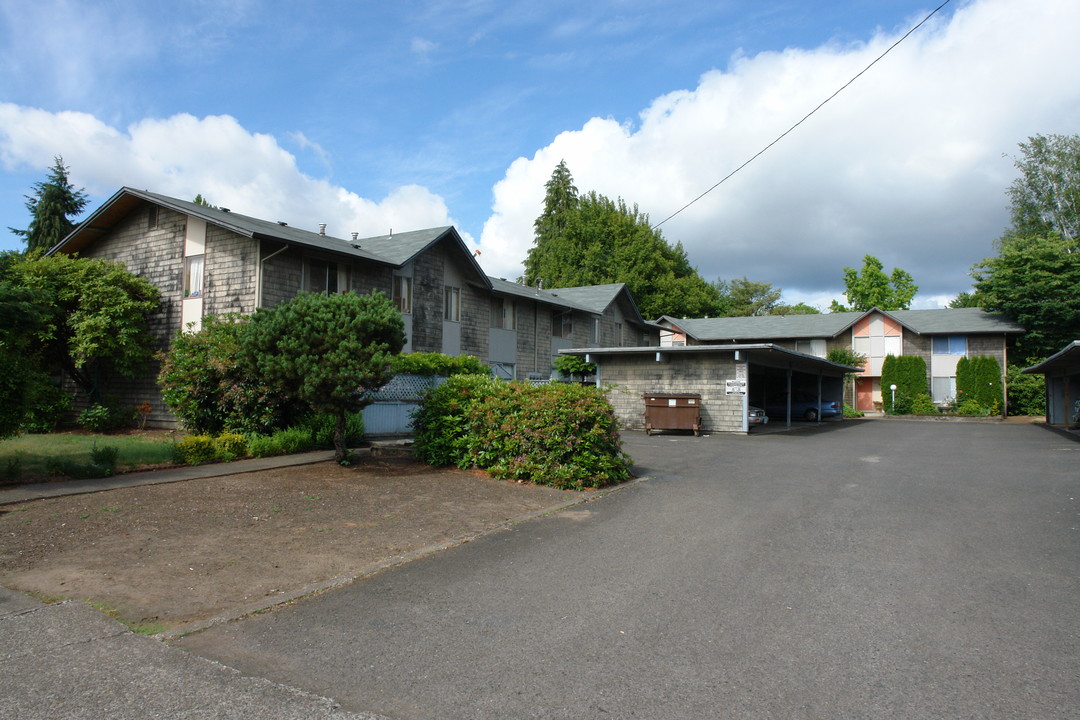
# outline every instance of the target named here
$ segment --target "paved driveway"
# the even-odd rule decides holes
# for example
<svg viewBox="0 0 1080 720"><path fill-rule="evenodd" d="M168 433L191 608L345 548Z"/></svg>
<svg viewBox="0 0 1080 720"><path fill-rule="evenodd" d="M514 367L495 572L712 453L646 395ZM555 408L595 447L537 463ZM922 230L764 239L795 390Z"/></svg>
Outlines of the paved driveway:
<svg viewBox="0 0 1080 720"><path fill-rule="evenodd" d="M334 698L346 708L411 718L1080 718L1080 517L1080 444L1035 426L866 421L807 432L743 437L627 436L626 447L651 478L588 505L522 525L283 609L185 638L181 646L241 670Z"/></svg>

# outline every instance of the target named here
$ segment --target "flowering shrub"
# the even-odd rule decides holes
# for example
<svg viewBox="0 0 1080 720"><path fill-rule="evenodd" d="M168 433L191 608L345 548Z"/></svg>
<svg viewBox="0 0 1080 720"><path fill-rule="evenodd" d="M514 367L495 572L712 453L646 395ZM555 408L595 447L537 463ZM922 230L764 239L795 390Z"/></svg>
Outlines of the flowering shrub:
<svg viewBox="0 0 1080 720"><path fill-rule="evenodd" d="M559 488L581 490L620 482L629 477L630 459L622 452L615 415L605 396L595 388L561 384L534 386L469 376L455 377L429 393L414 418L416 456L434 465L455 464L461 468L476 467L488 470L494 477L526 480Z"/></svg>
<svg viewBox="0 0 1080 720"><path fill-rule="evenodd" d="M290 424L303 408L301 403L270 387L257 375L246 370L239 361L247 320L237 315L206 316L198 333L180 332L174 339L168 352L161 356L162 366L158 379L164 401L188 431L199 433L219 433L225 430L267 433Z"/></svg>

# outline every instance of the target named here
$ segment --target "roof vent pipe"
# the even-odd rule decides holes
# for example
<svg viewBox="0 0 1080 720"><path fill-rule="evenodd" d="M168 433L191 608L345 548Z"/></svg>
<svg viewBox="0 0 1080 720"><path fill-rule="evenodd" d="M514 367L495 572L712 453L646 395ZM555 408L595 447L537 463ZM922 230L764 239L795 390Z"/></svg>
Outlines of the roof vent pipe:
<svg viewBox="0 0 1080 720"><path fill-rule="evenodd" d="M325 223L319 223L319 235L321 236L325 236L326 234L326 230L327 224Z"/></svg>

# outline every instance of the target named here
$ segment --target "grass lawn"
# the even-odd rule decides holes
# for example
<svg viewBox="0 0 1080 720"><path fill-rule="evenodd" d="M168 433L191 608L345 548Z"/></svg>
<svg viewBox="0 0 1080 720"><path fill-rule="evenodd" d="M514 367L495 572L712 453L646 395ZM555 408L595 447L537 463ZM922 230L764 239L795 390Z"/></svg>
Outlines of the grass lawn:
<svg viewBox="0 0 1080 720"><path fill-rule="evenodd" d="M171 462L174 434L166 431L144 431L109 435L77 433L25 434L0 442L0 481L24 481L49 475L46 465L51 458L89 464L94 447L118 447L117 469L121 471L140 466Z"/></svg>

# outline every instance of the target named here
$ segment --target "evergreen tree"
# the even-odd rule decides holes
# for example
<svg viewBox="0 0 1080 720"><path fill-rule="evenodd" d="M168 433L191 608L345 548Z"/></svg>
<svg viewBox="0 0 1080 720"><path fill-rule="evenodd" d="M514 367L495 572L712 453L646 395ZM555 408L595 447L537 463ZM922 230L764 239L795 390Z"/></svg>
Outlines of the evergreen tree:
<svg viewBox="0 0 1080 720"><path fill-rule="evenodd" d="M652 318L665 314L681 316L717 316L721 309L721 298L716 288L702 279L691 265L681 244L670 245L659 232L650 227L648 216L621 199L614 201L593 191L579 196L564 162L560 162L546 186L544 211L535 223L536 236L525 262L525 282L551 288L614 283L625 283L637 302L643 317Z"/></svg>
<svg viewBox="0 0 1080 720"><path fill-rule="evenodd" d="M302 293L289 301L270 308L260 308L252 317L241 348L242 360L250 372L263 379L271 388L301 400L318 412L335 414L336 418L334 437L335 457L340 463L346 459L345 434L347 412L361 408L365 402L364 391L377 389L389 381L391 358L402 350L405 341L403 321L390 299L379 291L369 295Z"/></svg>
<svg viewBox="0 0 1080 720"><path fill-rule="evenodd" d="M37 251L44 252L53 247L74 229L75 224L71 219L80 215L89 200L84 189L76 190L69 180L68 169L63 163L62 157L56 156L47 180L33 183L34 196L26 196L25 206L33 217L26 231L8 227L11 231L25 240L28 252Z"/></svg>

